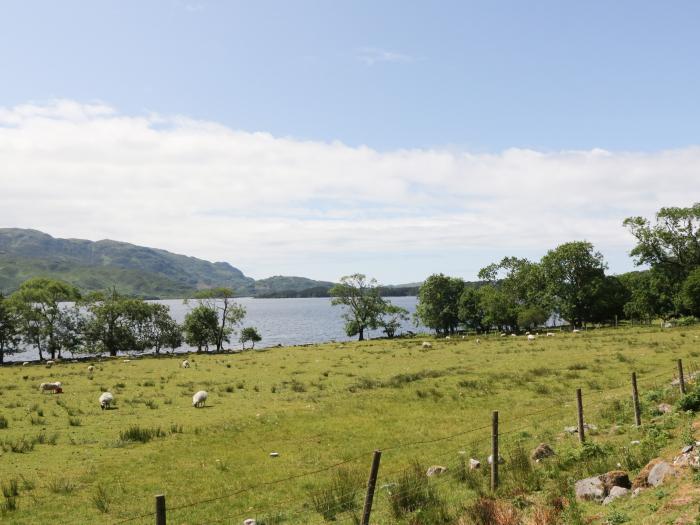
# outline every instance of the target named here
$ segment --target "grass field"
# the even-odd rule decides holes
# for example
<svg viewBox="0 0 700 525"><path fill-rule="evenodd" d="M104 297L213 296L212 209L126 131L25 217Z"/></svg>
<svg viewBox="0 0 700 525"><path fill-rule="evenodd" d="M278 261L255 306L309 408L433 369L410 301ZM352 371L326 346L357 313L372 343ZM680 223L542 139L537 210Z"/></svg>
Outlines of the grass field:
<svg viewBox="0 0 700 525"><path fill-rule="evenodd" d="M636 469L653 453L677 450L691 420L684 414L668 415L648 425L658 401L674 401L673 379L676 359L683 358L688 373L700 359L700 328L627 328L527 339L495 336L445 339L419 338L330 344L216 355L190 355L191 369L180 368L182 357L95 360L92 377L87 373L88 362L4 367L0 369L0 483L17 497L5 500L2 523L154 523L154 494L166 494L169 523L240 523L253 516L261 524L325 522L316 507L335 493L344 495L344 508L361 507L373 449L383 450L372 524L455 522L475 496L475 484L487 482L461 470L461 460L473 456L485 463L489 452L491 411L500 411L504 496L537 500L557 478L547 465L535 467L535 495L521 486L524 479L508 472L521 447L529 451L542 440L557 450L558 470L569 476L601 474L585 469L614 467L617 461ZM442 517L419 510L395 517L390 496L408 466L447 465L448 471L415 491L431 491L440 502ZM649 492L613 507L636 523L671 523L698 503L695 492L684 505L664 508L663 494ZM576 425L575 388L582 387L587 421L599 427L589 439L606 449L593 459L581 456L576 436L563 433L564 426ZM639 430L632 425L629 378L632 370L638 373L645 425ZM586 503L578 510L597 524L609 519L610 509ZM116 408L102 411L96 400L106 389L115 395ZM64 394L39 393L38 384L49 381L62 381ZM208 390L207 407L197 410L190 405L193 392ZM352 512L341 512L334 523L353 523ZM630 451L630 440L642 440L643 452ZM421 341L431 341L432 348L422 348Z"/></svg>

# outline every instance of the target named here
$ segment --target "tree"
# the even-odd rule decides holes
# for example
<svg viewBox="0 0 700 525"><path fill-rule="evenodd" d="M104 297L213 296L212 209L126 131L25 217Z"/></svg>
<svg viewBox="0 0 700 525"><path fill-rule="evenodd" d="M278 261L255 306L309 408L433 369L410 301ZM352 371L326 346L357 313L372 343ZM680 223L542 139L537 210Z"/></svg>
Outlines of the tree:
<svg viewBox="0 0 700 525"><path fill-rule="evenodd" d="M488 284L478 288L479 298L479 303L483 311L483 323L485 327L494 327L500 330L509 331L517 329L518 323L518 310L517 306L509 295L497 285Z"/></svg>
<svg viewBox="0 0 700 525"><path fill-rule="evenodd" d="M700 268L699 268L692 271L683 283L681 292L682 304L687 313L694 316L700 317Z"/></svg>
<svg viewBox="0 0 700 525"><path fill-rule="evenodd" d="M655 318L660 317L665 318L674 311L674 293L666 277L655 270L629 272L618 277L627 291L628 299L623 306L624 316L628 319L650 323Z"/></svg>
<svg viewBox="0 0 700 525"><path fill-rule="evenodd" d="M0 292L0 365L3 364L5 355L10 355L21 351L20 344L21 340L20 333L20 320L18 315L9 300Z"/></svg>
<svg viewBox="0 0 700 525"><path fill-rule="evenodd" d="M532 330L544 324L549 319L549 313L544 308L537 306L527 306L519 309L517 316L517 323L519 327Z"/></svg>
<svg viewBox="0 0 700 525"><path fill-rule="evenodd" d="M85 324L85 337L87 347L92 351L98 353L108 352L110 356L116 356L120 352L146 349L145 325L149 316L149 304L141 299L130 298L120 294L114 288L106 293L95 293L84 300L88 314Z"/></svg>
<svg viewBox="0 0 700 525"><path fill-rule="evenodd" d="M343 316L346 322L345 328L348 336L358 335L360 341L364 340L365 331L369 329L376 329L379 325L381 316L386 307L386 302L380 297L377 280L373 279L367 280L366 276L360 273L341 277L340 282L332 287L329 292L332 298L331 304L335 306L340 305L346 307Z"/></svg>
<svg viewBox="0 0 700 525"><path fill-rule="evenodd" d="M169 348L173 350L182 345L182 329L178 323L171 317L169 307L165 305L157 303L147 303L146 317L143 324L143 332L144 346L147 348L153 348L156 354L160 353L161 348Z"/></svg>
<svg viewBox="0 0 700 525"><path fill-rule="evenodd" d="M235 331L245 317L246 313L246 308L237 303L233 299L233 290L226 288L215 288L198 291L193 297L200 306L205 306L216 313L217 317L217 324L216 337L214 342L217 351L223 350L223 342L230 342L230 337Z"/></svg>
<svg viewBox="0 0 700 525"><path fill-rule="evenodd" d="M409 320L409 312L405 308L386 302L378 324L383 328L383 329L387 337L391 339L395 336L396 332L401 326L402 322Z"/></svg>
<svg viewBox="0 0 700 525"><path fill-rule="evenodd" d="M465 285L464 281L460 278L450 277L441 273L429 276L420 287L418 294L418 303L416 309L416 318L426 326L434 330L438 333L449 334L454 333L459 324L459 300Z"/></svg>
<svg viewBox="0 0 700 525"><path fill-rule="evenodd" d="M548 252L541 260L542 269L547 292L552 304L561 317L567 320L574 326L586 323L592 319L595 302L600 292L600 288L604 285L606 264L601 253L595 251L591 243L583 241L576 241L563 244Z"/></svg>
<svg viewBox="0 0 700 525"><path fill-rule="evenodd" d="M593 307L591 313L591 321L596 322L611 322L616 318L622 318L624 315L624 307L629 301L631 296L630 292L619 277L615 276L605 276L594 299Z"/></svg>
<svg viewBox="0 0 700 525"><path fill-rule="evenodd" d="M696 203L689 208L671 207L661 208L656 215L656 223L653 227L648 220L640 216L627 218L623 223L637 240L637 244L631 252L637 265L648 264L654 269L667 276L672 284L679 286L694 269L700 267L700 203Z"/></svg>
<svg viewBox="0 0 700 525"><path fill-rule="evenodd" d="M247 327L241 330L240 341L244 350L245 350L245 344L250 341L252 344L251 348L254 349L255 343L260 341L263 339L255 327Z"/></svg>
<svg viewBox="0 0 700 525"><path fill-rule="evenodd" d="M219 335L219 321L218 312L214 309L205 305L199 305L194 308L186 315L183 327L184 331L185 341L190 346L196 347L200 353L204 347L208 352L210 344L216 345Z"/></svg>
<svg viewBox="0 0 700 525"><path fill-rule="evenodd" d="M22 336L25 342L36 347L39 353L39 357L43 360L43 350L48 350L52 360L61 356L61 327L68 321L64 307L60 303L79 300L80 295L76 287L62 281L40 277L30 279L21 284L18 290L10 296L14 309L19 313Z"/></svg>
<svg viewBox="0 0 700 525"><path fill-rule="evenodd" d="M485 314L481 299L481 295L478 289L473 287L465 287L459 299L458 308L458 319L466 328L478 331L482 331L484 326L484 320Z"/></svg>

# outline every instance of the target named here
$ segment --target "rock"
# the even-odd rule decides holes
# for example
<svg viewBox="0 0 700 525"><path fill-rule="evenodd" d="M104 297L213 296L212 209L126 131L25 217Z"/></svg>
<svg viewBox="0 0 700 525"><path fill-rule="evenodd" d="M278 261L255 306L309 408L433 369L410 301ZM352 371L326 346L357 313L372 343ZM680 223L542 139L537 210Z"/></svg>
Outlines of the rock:
<svg viewBox="0 0 700 525"><path fill-rule="evenodd" d="M605 488L603 483L599 477L592 477L577 481L575 484L575 493L577 499L582 500L603 501L605 494Z"/></svg>
<svg viewBox="0 0 700 525"><path fill-rule="evenodd" d="M447 467L438 465L434 465L429 467L426 473L427 476L430 477L440 475L447 471Z"/></svg>
<svg viewBox="0 0 700 525"><path fill-rule="evenodd" d="M491 455L489 455L487 459L488 464L491 465L493 461L493 456ZM505 461L503 457L499 455L498 461L500 465L505 463Z"/></svg>
<svg viewBox="0 0 700 525"><path fill-rule="evenodd" d="M567 433L573 434L578 432L578 428L575 426L569 426L564 428L564 431Z"/></svg>
<svg viewBox="0 0 700 525"><path fill-rule="evenodd" d="M631 485L628 474L624 471L620 470L615 470L599 476L600 480L603 482L606 492L609 493L613 487L619 487L629 489L631 488Z"/></svg>
<svg viewBox="0 0 700 525"><path fill-rule="evenodd" d="M645 488L649 486L648 480L648 476L651 471L656 465L662 461L659 457L655 459L653 459L643 467L633 481L632 485L633 489L640 488Z"/></svg>
<svg viewBox="0 0 700 525"><path fill-rule="evenodd" d="M688 453L692 451L694 447L693 445L686 445L681 451L682 454L684 454Z"/></svg>
<svg viewBox="0 0 700 525"><path fill-rule="evenodd" d="M470 470L472 470L479 469L481 466L480 461L476 460L478 459L470 458L469 462L469 466Z"/></svg>
<svg viewBox="0 0 700 525"><path fill-rule="evenodd" d="M638 440L634 440L629 443L632 445L640 445L641 442Z"/></svg>
<svg viewBox="0 0 700 525"><path fill-rule="evenodd" d="M632 492L632 496L633 498L638 496L644 489L645 488L640 487L636 487Z"/></svg>
<svg viewBox="0 0 700 525"><path fill-rule="evenodd" d="M544 443L540 443L531 453L531 458L536 461L555 455L554 450L548 444Z"/></svg>
<svg viewBox="0 0 700 525"><path fill-rule="evenodd" d="M675 458L674 457L673 465L677 467L685 468L689 467L696 468L700 468L700 459L697 454L693 453L691 449L691 451L683 453Z"/></svg>
<svg viewBox="0 0 700 525"><path fill-rule="evenodd" d="M614 486L610 491L607 497L603 501L603 505L607 505L613 501L618 498L626 495L630 492L628 488L618 486Z"/></svg>
<svg viewBox="0 0 700 525"><path fill-rule="evenodd" d="M576 426L569 426L564 428L564 431L571 434L578 433L578 427ZM584 430L589 430L593 432L597 431L597 426L593 424L584 423Z"/></svg>
<svg viewBox="0 0 700 525"><path fill-rule="evenodd" d="M655 487L661 485L667 477L675 475L675 469L671 465L664 461L659 461L651 470L647 478L647 483L650 485Z"/></svg>

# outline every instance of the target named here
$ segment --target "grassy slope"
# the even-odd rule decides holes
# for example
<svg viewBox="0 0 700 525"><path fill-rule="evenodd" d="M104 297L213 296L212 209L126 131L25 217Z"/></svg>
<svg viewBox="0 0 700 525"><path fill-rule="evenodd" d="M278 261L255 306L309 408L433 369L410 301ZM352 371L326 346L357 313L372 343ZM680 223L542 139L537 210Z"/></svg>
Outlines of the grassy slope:
<svg viewBox="0 0 700 525"><path fill-rule="evenodd" d="M15 443L23 437L59 434L56 445L37 444L31 453L0 452L0 481L14 478L28 481L18 497L18 509L4 516L8 523L110 523L152 510L154 493L166 493L169 508L237 492L244 487L308 472L343 461L364 480L374 448L384 448L379 486L389 482L413 459L453 467L460 449L486 458L489 441L488 428L445 439L450 435L489 425L491 410L500 410L504 456L520 438L528 448L543 440L551 442L560 455L577 446L574 438L560 434L563 426L575 424L574 389L582 386L589 420L601 426L596 442L627 443L641 434L627 425L610 436L611 417L598 415L609 397L627 400L629 371L637 370L642 394L653 387L668 384L676 357L686 358L686 366L699 355L698 329L630 329L541 338L530 344L522 337L433 341L432 349L422 349L419 339L276 349L235 355L191 356L192 369L179 369L180 358L145 359L126 363L121 359L97 362L93 380L88 377L85 364L0 368L0 414L9 419L9 428L0 430L0 441ZM241 523L244 518L280 510L287 518L286 523L320 523L322 518L310 508L308 494L326 484L330 471L168 512L172 523L199 523L226 518L222 523ZM698 492L684 481L693 491L686 503L672 505L672 486L619 504L638 523L672 523L675 516L697 508ZM164 429L168 435L145 444L120 444L119 433L133 424ZM432 481L454 509L470 499L473 493L447 475ZM389 523L386 490L378 490L374 523ZM99 485L106 486L111 502L108 514L99 513L92 501ZM102 386L115 394L118 409L102 412L96 403ZM61 380L66 392L61 395L39 394L39 382ZM192 409L190 396L199 389L209 390L208 409ZM64 478L76 486L70 494L54 494L48 489L51 481ZM607 509L588 504L583 510L601 523ZM80 426L69 426L70 417L80 419ZM183 432L170 433L171 425L181 426ZM414 441L427 442L416 446L399 446ZM153 523L152 516L132 523ZM278 459L268 457L272 450L281 453ZM150 409L144 402L150 399L158 405ZM43 421L36 421L38 410L43 410ZM680 445L674 440L670 453Z"/></svg>

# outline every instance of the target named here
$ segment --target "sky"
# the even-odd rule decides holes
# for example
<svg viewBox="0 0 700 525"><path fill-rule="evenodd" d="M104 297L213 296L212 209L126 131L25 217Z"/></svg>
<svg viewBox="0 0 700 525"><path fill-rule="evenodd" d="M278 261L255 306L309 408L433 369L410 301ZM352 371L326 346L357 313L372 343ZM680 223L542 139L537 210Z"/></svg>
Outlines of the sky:
<svg viewBox="0 0 700 525"><path fill-rule="evenodd" d="M613 273L635 268L628 254L635 242L621 222L633 214L651 218L661 206L688 206L700 200L700 34L697 29L699 2L600 1L261 1L251 2L196 0L61 2L26 0L0 3L0 227L36 228L58 237L120 240L232 264L256 279L281 274L332 280L359 271L387 283L415 282L437 271L474 280L480 268L507 255L537 259L563 241L590 240L605 256Z"/></svg>

